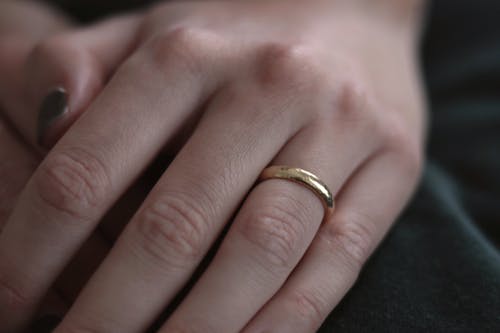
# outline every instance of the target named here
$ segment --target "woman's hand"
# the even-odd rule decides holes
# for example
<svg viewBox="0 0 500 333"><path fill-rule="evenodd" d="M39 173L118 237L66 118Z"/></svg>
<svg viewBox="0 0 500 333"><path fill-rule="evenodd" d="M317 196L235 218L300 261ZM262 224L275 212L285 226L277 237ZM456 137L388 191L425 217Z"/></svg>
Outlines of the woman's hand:
<svg viewBox="0 0 500 333"><path fill-rule="evenodd" d="M133 20L132 16L119 18L87 29L76 30L71 20L52 8L40 3L29 1L2 1L0 5L0 222L0 234L22 190L46 153L44 148L48 148L55 140L84 109L82 104L68 110L53 124L45 119L43 114L52 113L50 101L54 101L54 94L41 101L38 97L49 90L63 86L70 86L75 96L92 97L92 93L102 89L102 82L95 79L107 75L102 62L105 58L98 53L91 53L90 45L95 45L97 40L107 39L111 41L127 33L123 28L132 24ZM102 223L103 227L94 233L79 250L65 270L40 306L39 315L64 313L88 277L100 262L111 246L103 234L112 235L121 227L114 222L115 217L125 215L144 194L136 187L131 190ZM10 304L6 298L0 307L0 332L12 332L16 326L28 324L26 313L17 313L15 304ZM42 140L43 147L39 147L37 128L43 130L43 124L51 125L47 128L49 136ZM60 43L60 37L72 35L74 44ZM106 52L109 58L114 55L113 67L118 64L117 53ZM11 297L2 286L3 297ZM126 39L121 38L121 43L125 43ZM131 35L126 35L127 39L132 39ZM125 204L130 208L123 210ZM4 276L0 276L1 285ZM80 102L86 102L81 97Z"/></svg>
<svg viewBox="0 0 500 333"><path fill-rule="evenodd" d="M176 3L156 7L138 24L134 51L79 120L57 144L30 180L0 237L0 305L8 310L0 314L3 323L28 315L109 208L117 200L161 150L182 147L60 325L58 331L138 332L147 328L181 289L225 226L233 221L210 265L161 330L229 332L240 330L302 332L315 331L353 283L363 263L380 241L408 199L418 178L422 154L424 114L416 64L417 13L395 1L373 3L366 1L292 3L288 1L230 3L222 2ZM335 214L323 222L322 203L307 189L287 181L271 180L252 187L261 171L268 165L284 164L309 170L325 181L338 199Z"/></svg>
<svg viewBox="0 0 500 333"><path fill-rule="evenodd" d="M7 108L12 108L9 113L26 114L33 114L27 111L28 104L25 98L24 63L30 51L40 40L52 35L71 28L70 20L48 7L39 3L23 1L1 1L0 6L0 145L0 234L13 208L19 195L40 162L40 157L34 149L24 141L19 132L15 129L7 114ZM60 310L62 304L61 300L56 293L49 292L47 299L43 305L46 311L55 311ZM2 321L0 331L9 331L9 321ZM12 311L1 306L0 313Z"/></svg>

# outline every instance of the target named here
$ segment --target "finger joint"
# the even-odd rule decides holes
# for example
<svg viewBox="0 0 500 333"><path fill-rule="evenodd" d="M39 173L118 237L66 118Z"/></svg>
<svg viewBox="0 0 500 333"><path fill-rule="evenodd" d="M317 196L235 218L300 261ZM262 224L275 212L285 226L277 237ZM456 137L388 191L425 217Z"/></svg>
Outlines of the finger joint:
<svg viewBox="0 0 500 333"><path fill-rule="evenodd" d="M262 263L267 267L269 263L276 267L288 269L294 265L298 253L298 249L302 236L306 230L305 224L306 218L303 212L302 204L288 196L282 194L280 198L274 196L272 202L254 210L244 218L240 231L242 235L249 243L254 245L258 250L259 258L266 258L266 262Z"/></svg>
<svg viewBox="0 0 500 333"><path fill-rule="evenodd" d="M139 215L138 230L141 246L146 252L148 256L152 257L160 261L169 266L183 267L192 264L201 258L203 251L208 231L207 219L204 214L197 206L192 204L188 198L182 198L176 195L162 194L162 198L145 207Z"/></svg>
<svg viewBox="0 0 500 333"><path fill-rule="evenodd" d="M69 150L61 151L49 156L41 166L35 177L34 181L38 197L42 202L42 204L79 220L89 219L94 209L100 206L105 196L105 190L109 188L110 183L107 171L102 161L93 154L81 148Z"/></svg>

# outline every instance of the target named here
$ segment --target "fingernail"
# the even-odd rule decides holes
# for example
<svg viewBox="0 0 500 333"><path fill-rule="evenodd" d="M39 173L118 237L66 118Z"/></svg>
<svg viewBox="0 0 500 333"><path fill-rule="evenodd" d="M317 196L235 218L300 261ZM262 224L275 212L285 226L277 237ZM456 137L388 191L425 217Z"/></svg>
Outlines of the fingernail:
<svg viewBox="0 0 500 333"><path fill-rule="evenodd" d="M45 97L40 106L38 117L37 130L37 142L40 146L45 147L47 143L46 141L47 137L47 132L51 125L68 110L68 96L66 92L63 88L56 88Z"/></svg>
<svg viewBox="0 0 500 333"><path fill-rule="evenodd" d="M60 317L56 315L47 315L42 317L35 321L32 328L32 332L35 333L49 333L51 332L57 327L61 320L61 317Z"/></svg>

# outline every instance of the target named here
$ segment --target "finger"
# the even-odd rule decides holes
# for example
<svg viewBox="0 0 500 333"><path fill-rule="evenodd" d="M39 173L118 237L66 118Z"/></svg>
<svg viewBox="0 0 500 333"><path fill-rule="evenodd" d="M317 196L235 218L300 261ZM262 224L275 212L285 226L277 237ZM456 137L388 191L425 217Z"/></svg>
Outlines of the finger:
<svg viewBox="0 0 500 333"><path fill-rule="evenodd" d="M249 195L238 214L213 261L187 297L160 332L180 331L197 332L208 326L213 332L238 332L283 284L309 245L321 222L324 212L322 203L311 190L286 180L269 180L259 184ZM353 151L344 141L353 141L359 144L363 138L352 129L349 135L340 136L338 131L329 126L311 126L293 138L273 161L272 165L286 165L303 168L317 175L327 184L332 192L336 193L350 173L370 152L372 148L368 145L358 145L364 148ZM334 168L330 168L332 156L343 156L336 159Z"/></svg>
<svg viewBox="0 0 500 333"><path fill-rule="evenodd" d="M145 186L144 182L138 181L119 199L100 221L99 227L81 247L77 253L58 278L55 284L57 290L69 304L73 304L83 287L101 263L125 226L140 206L151 188Z"/></svg>
<svg viewBox="0 0 500 333"><path fill-rule="evenodd" d="M23 76L24 65L27 57L34 45L40 40L54 34L59 33L70 28L69 22L66 22L57 15L46 8L46 6L33 2L23 1L10 1L2 3L2 7L6 7L4 12L0 13L0 59L0 97L0 101L2 108L2 113L6 113L10 109L10 115L25 109L26 101L25 90ZM29 19L20 19L20 17L29 17Z"/></svg>
<svg viewBox="0 0 500 333"><path fill-rule="evenodd" d="M39 161L24 144L20 142L18 136L9 127L2 115L0 113L0 234L8 217L11 212L20 193L34 171ZM67 311L67 306L59 295L51 291L44 301L42 311L38 316L43 316L48 313L57 313L61 314ZM0 332L7 332L12 330L7 323L1 323ZM0 285L2 284L3 278L0 274ZM0 292L7 292L2 287Z"/></svg>
<svg viewBox="0 0 500 333"><path fill-rule="evenodd" d="M11 213L22 189L35 169L38 162L37 158L33 156L25 146L16 139L16 135L11 130L2 117L0 117L0 235L5 231L3 229L8 217ZM0 298L7 299L11 297L10 291L3 287L5 278L0 270ZM0 328L0 332L11 332L13 329L8 322L2 322ZM0 308L0 312L4 311L4 304Z"/></svg>
<svg viewBox="0 0 500 333"><path fill-rule="evenodd" d="M354 283L364 263L379 243L407 201L411 193L412 184L416 181L418 173L417 162L410 162L396 153L386 153L372 159L351 178L339 196L335 213L320 229L311 246L297 268L280 291L268 302L245 328L244 332L288 332L293 333L316 332L327 316L341 300Z"/></svg>
<svg viewBox="0 0 500 333"><path fill-rule="evenodd" d="M279 104L268 96L255 98L256 94L247 86L227 88L213 100L193 135L176 157L127 228L112 251L61 324L60 331L83 329L101 331L137 332L146 329L183 286L192 274L257 177L258 170L262 169L304 122L304 114L290 114L287 120L273 115L281 111L270 112L268 108L286 108L286 103Z"/></svg>
<svg viewBox="0 0 500 333"><path fill-rule="evenodd" d="M0 274L3 278L3 289L8 290L10 294L0 293L0 308L5 309L0 314L0 322L24 323L31 314L36 304L71 257L95 227L105 213L133 182L171 138L187 123L192 111L205 101L219 83L221 63L230 67L232 63L220 54L223 49L217 39L200 32L174 30L165 35L160 35L146 45L123 66L89 109L46 157L25 188L0 237ZM193 59L206 65L206 70L202 72L191 68ZM217 61L208 50L213 47L219 51ZM178 56L182 48L184 57Z"/></svg>
<svg viewBox="0 0 500 333"><path fill-rule="evenodd" d="M25 84L24 91L27 99L26 112L21 112L14 108L9 108L9 116L27 140L35 146L39 145L49 149L85 109L101 89L115 69L129 54L134 46L140 21L138 16L125 16L108 20L96 25L80 30L72 30L54 35L39 42L32 50L25 61L23 73Z"/></svg>
<svg viewBox="0 0 500 333"><path fill-rule="evenodd" d="M13 131L8 126L0 115L0 234L9 215L14 207L16 201L22 189L28 181L30 176L34 171L38 162L37 158L33 156L19 140L17 140Z"/></svg>
<svg viewBox="0 0 500 333"><path fill-rule="evenodd" d="M39 161L16 137L14 133L0 117L0 120L0 200L0 233L9 215L14 207L15 202L34 171ZM85 281L95 269L98 263L100 263L110 246L99 235L94 234L86 243L71 264L59 279L57 288L58 294L52 290L43 302L39 316L58 314L61 315L67 311L67 306L71 303L64 300L74 300L77 293Z"/></svg>
<svg viewBox="0 0 500 333"><path fill-rule="evenodd" d="M50 7L40 3L28 1L3 1L2 6L3 10L0 14L0 74L0 102L4 116L9 109L12 112L22 112L19 110L26 110L25 106L24 83L22 79L23 73L23 65L30 51L34 44L50 35L56 34L68 29L71 27L71 22L59 12Z"/></svg>
<svg viewBox="0 0 500 333"><path fill-rule="evenodd" d="M14 133L0 117L0 232L1 234L3 226L12 210L19 195L34 171L39 161L16 137ZM96 234L86 245L59 280L58 292L52 291L46 296L40 311L36 316L43 317L56 314L60 316L66 312L70 303L64 301L76 298L77 289L82 287L84 279L90 276L91 271L95 270L96 264L100 262L107 251L103 251L103 240ZM12 331L6 323L2 323L0 332L7 331ZM1 287L1 292L6 292ZM1 275L0 281L3 281Z"/></svg>

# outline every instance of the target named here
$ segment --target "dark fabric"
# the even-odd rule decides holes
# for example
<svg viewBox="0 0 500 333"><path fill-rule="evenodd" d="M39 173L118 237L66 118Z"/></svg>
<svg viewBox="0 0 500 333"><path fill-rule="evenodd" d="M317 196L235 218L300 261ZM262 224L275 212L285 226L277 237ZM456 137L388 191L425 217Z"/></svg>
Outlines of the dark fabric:
<svg viewBox="0 0 500 333"><path fill-rule="evenodd" d="M431 8L429 22L422 55L431 108L431 126L428 153L428 161L421 185L410 205L365 267L355 286L325 322L319 332L500 332L500 201L500 2L493 0L434 0ZM58 1L82 20L90 20L98 14L94 9L88 10L90 2L66 1ZM112 9L101 6L104 14ZM139 2L131 0L127 5Z"/></svg>

